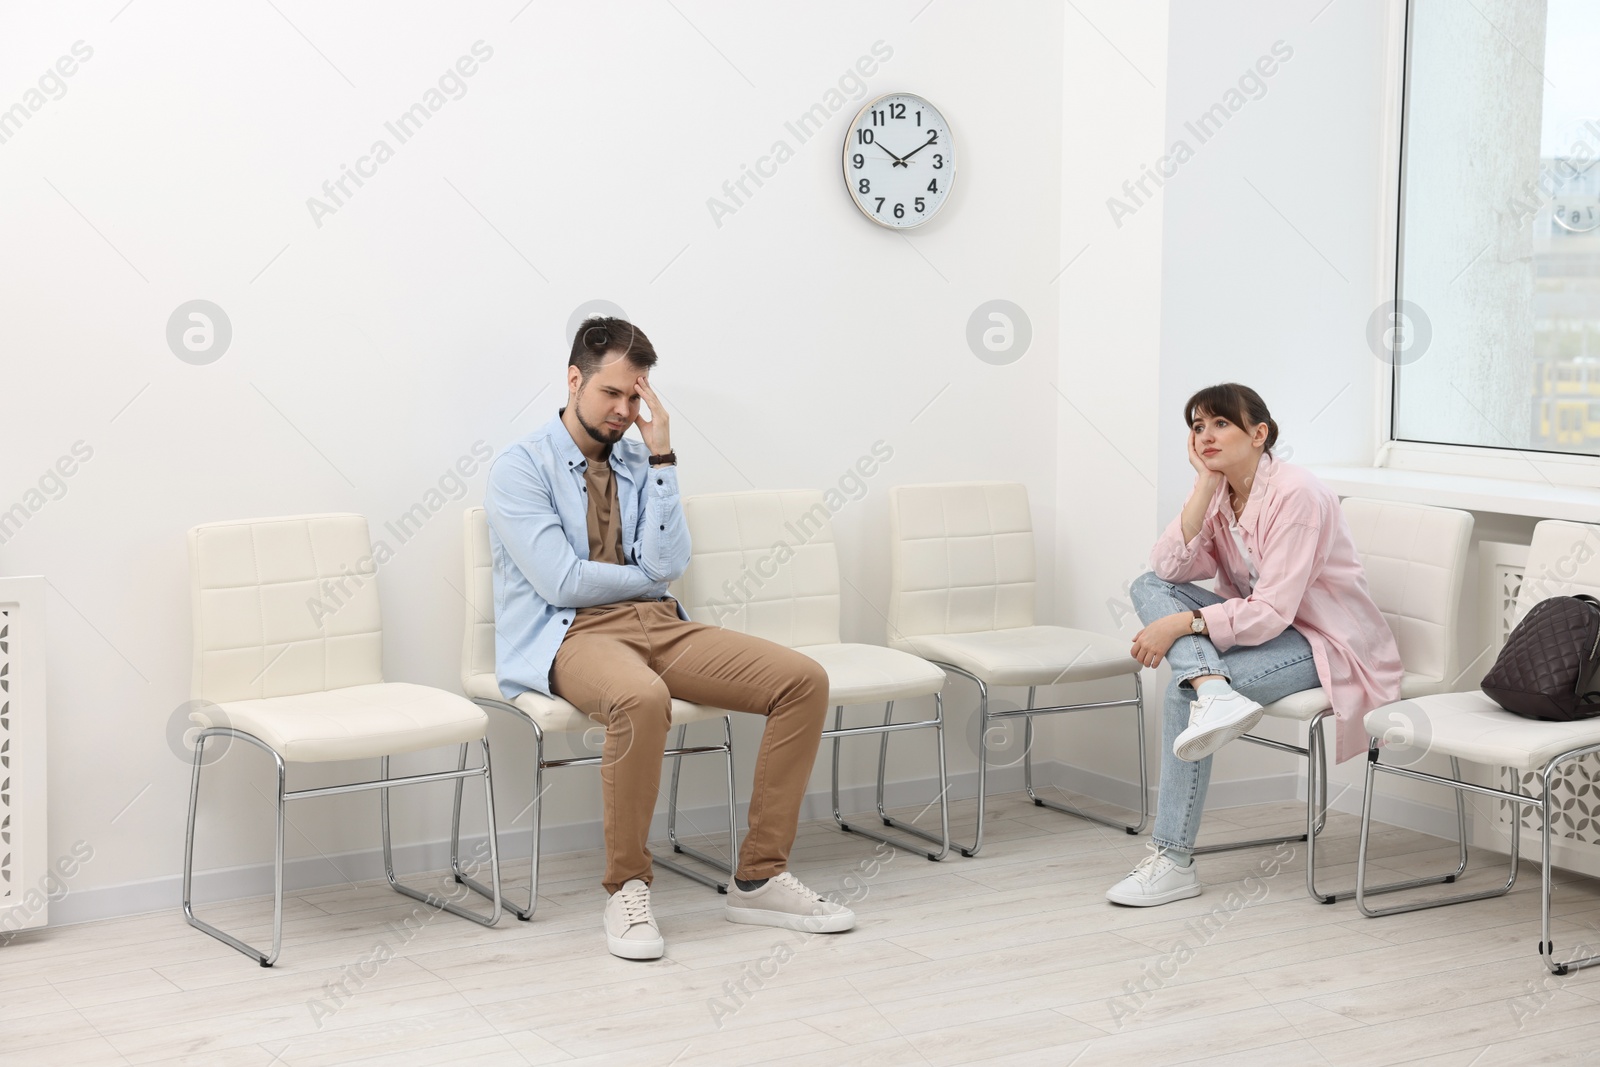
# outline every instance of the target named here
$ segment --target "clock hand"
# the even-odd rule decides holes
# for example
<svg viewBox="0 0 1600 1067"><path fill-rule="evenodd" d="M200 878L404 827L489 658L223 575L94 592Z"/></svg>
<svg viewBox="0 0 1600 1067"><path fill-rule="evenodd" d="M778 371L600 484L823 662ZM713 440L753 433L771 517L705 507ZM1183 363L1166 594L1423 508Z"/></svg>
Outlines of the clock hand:
<svg viewBox="0 0 1600 1067"><path fill-rule="evenodd" d="M930 136L929 140L901 158L901 164L905 166L905 161L908 160L923 149L936 142L936 134Z"/></svg>
<svg viewBox="0 0 1600 1067"><path fill-rule="evenodd" d="M905 166L904 160L889 150L879 142L874 141L874 143L894 160L893 166Z"/></svg>

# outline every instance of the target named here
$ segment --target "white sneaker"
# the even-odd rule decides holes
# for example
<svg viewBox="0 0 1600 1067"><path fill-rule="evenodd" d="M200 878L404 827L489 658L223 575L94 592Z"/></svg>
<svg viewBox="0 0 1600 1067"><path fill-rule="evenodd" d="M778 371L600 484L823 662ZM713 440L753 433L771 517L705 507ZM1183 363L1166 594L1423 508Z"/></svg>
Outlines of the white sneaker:
<svg viewBox="0 0 1600 1067"><path fill-rule="evenodd" d="M1202 696L1192 703L1188 727L1178 735L1174 744L1174 755L1181 760L1193 762L1203 759L1255 727L1262 714L1262 705L1232 690L1225 696Z"/></svg>
<svg viewBox="0 0 1600 1067"><path fill-rule="evenodd" d="M843 905L828 901L807 887L789 872L781 872L756 890L744 891L731 880L727 889L726 917L730 922L778 927L797 931L823 933L841 932L853 928L856 919L853 911Z"/></svg>
<svg viewBox="0 0 1600 1067"><path fill-rule="evenodd" d="M1197 878L1196 866L1192 859L1189 867L1181 867L1167 854L1166 850L1150 842L1151 854L1144 859L1123 879L1106 892L1106 898L1115 903L1135 907L1154 906L1200 895L1201 888Z"/></svg>
<svg viewBox="0 0 1600 1067"><path fill-rule="evenodd" d="M651 912L648 884L639 879L631 879L617 892L609 898L604 914L604 923L609 951L614 955L627 959L647 960L660 958L664 952L664 941Z"/></svg>

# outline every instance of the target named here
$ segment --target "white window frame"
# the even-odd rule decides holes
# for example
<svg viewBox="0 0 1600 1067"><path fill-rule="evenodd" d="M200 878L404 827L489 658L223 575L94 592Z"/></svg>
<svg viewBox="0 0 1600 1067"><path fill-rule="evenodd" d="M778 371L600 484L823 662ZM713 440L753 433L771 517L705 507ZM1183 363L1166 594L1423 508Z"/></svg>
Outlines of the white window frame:
<svg viewBox="0 0 1600 1067"><path fill-rule="evenodd" d="M1398 440L1393 437L1395 367L1377 359L1374 420L1373 467L1523 482L1545 487L1600 488L1600 456ZM1404 160L1402 143L1410 13L1414 0L1390 0L1386 71L1390 72L1386 89L1383 164L1384 215L1380 223L1378 284L1373 303L1374 308L1396 298Z"/></svg>

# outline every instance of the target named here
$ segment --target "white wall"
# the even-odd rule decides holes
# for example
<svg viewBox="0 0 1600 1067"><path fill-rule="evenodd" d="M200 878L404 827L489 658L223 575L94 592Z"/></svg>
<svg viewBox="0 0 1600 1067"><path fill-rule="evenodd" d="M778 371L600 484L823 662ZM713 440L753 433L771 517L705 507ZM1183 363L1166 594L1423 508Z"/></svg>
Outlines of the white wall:
<svg viewBox="0 0 1600 1067"><path fill-rule="evenodd" d="M50 576L51 850L87 840L96 848L56 920L173 901L188 769L164 736L189 687L186 528L206 520L329 510L365 512L379 534L480 440L497 450L554 413L571 313L594 298L619 303L654 339L688 492L830 485L880 438L895 456L835 521L844 576L846 639L883 640L888 486L919 481L1014 478L1030 486L1038 531L1041 619L1132 635L1123 589L1189 485L1177 411L1194 387L1231 378L1254 384L1272 404L1296 463L1370 460L1378 382L1363 330L1382 288L1386 61L1393 3L1162 2L924 3L501 5L495 12L385 7L149 5L111 2L91 13L11 6L0 22L0 109L81 39L94 53L0 148L0 199L7 207L0 345L10 402L0 428L0 509L22 500L48 466L82 440L94 455L0 547L0 572ZM854 100L805 145L786 129L880 41L891 50L865 92L918 91L943 108L961 148L960 176L942 217L904 238L862 221L840 188L838 146ZM481 498L481 471L382 570L389 677L454 687L459 643L459 509ZM264 761L232 752L207 799L201 867L260 864L270 850ZM480 39L494 54L337 212L314 222L305 204ZM1124 720L1100 714L1043 730L1038 750L1104 787L1131 779ZM316 860L373 845L376 802L360 796L292 809L291 854ZM172 309L195 297L216 301L233 321L233 346L208 366L181 363L163 337ZM965 341L968 316L992 298L1017 303L1031 319L1032 347L1009 366L981 362ZM1205 145L1184 130L1281 39L1295 52ZM718 226L706 203L781 138L795 155ZM1217 799L1296 766L1242 746L1218 758ZM547 825L592 825L599 812L593 780L581 774L548 796ZM1130 213L1107 205L1185 136L1195 153ZM428 794L399 803L403 841L437 841L446 828ZM528 743L497 727L497 769L508 796L527 787ZM964 783L976 764L964 700L951 699L950 769ZM890 777L922 778L930 747L907 738ZM847 760L847 781L866 782L875 764L866 744ZM336 882L336 867L312 862L297 878ZM310 768L307 785L370 767ZM696 782L690 805L713 803L715 788ZM759 726L743 722L736 739L752 752Z"/></svg>
<svg viewBox="0 0 1600 1067"><path fill-rule="evenodd" d="M497 449L546 420L558 404L569 314L595 297L619 303L654 339L688 492L830 485L879 438L895 452L864 498L837 515L848 638L881 641L886 590L886 488L893 483L998 477L1027 482L1039 521L1041 590L1054 589L1060 304L1092 271L1059 271L1063 10L1047 4L638 2L595 5L215 5L196 3L7 7L0 20L0 106L9 106L80 39L94 54L0 148L0 199L7 207L0 342L8 404L0 429L0 508L21 500L46 468L81 439L94 455L0 547L0 572L49 576L51 852L85 839L96 849L56 918L173 901L188 771L163 734L189 690L186 528L212 519L353 510L381 526L419 501L478 440ZM945 109L962 156L951 201L938 221L906 238L867 224L841 190L838 150L854 101L803 145L784 126L826 95L879 40L891 50L865 91L918 91ZM481 498L481 471L381 571L388 677L454 688L463 605L459 597L459 509ZM230 752L205 802L201 867L260 864L270 853L267 767L257 752ZM292 807L291 855L331 857L375 844L376 802L367 795ZM1009 367L980 362L964 340L969 313L996 296L1021 304L1032 321L1032 348ZM196 297L220 304L233 324L231 348L211 365L181 363L164 341L169 314ZM480 40L494 52L406 144L384 130ZM706 204L782 138L796 154L719 227ZM395 154L318 225L306 204L381 137ZM442 790L400 801L401 840L438 840ZM549 824L593 821L599 813L593 781L576 781L550 794ZM526 788L530 744L497 729L497 770L508 789ZM924 752L909 740L893 776L921 776ZM1087 57L1107 80L1123 79L1118 57ZM874 762L864 750L850 761L851 781L865 781ZM309 768L306 784L371 767ZM952 770L975 766L967 744L952 741ZM148 882L144 896L94 892ZM1100 125L1116 139L1115 104ZM331 865L301 876L338 880Z"/></svg>
<svg viewBox="0 0 1600 1067"><path fill-rule="evenodd" d="M1384 171L1389 39L1396 3L1242 0L1230 3L1172 4L1169 57L1166 141L1186 140L1194 153L1160 192L1164 217L1159 388L1159 519L1164 527L1194 484L1184 453L1182 404L1197 388L1217 382L1238 380L1259 390L1280 426L1279 453L1297 463L1370 463L1381 366L1364 341L1367 319L1387 294L1385 217L1393 181ZM1227 784L1297 771L1303 762L1253 746L1231 746L1217 756L1212 777L1218 798L1249 796ZM1257 100L1241 93L1242 104L1204 144L1187 126L1239 86L1239 78L1281 41L1293 55L1278 62ZM1294 730L1270 726L1288 740Z"/></svg>

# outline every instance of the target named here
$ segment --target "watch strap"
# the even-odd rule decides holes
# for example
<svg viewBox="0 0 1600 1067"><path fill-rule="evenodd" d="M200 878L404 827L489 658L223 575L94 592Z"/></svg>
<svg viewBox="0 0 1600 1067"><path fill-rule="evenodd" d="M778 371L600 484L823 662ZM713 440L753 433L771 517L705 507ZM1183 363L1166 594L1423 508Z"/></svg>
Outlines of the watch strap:
<svg viewBox="0 0 1600 1067"><path fill-rule="evenodd" d="M653 467L676 463L677 458L674 451L670 451L666 453L657 455L653 454L648 458L648 464Z"/></svg>

